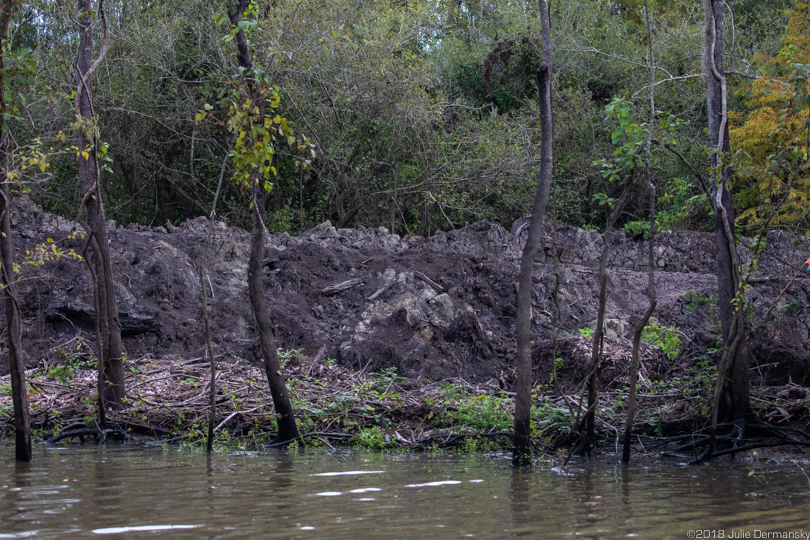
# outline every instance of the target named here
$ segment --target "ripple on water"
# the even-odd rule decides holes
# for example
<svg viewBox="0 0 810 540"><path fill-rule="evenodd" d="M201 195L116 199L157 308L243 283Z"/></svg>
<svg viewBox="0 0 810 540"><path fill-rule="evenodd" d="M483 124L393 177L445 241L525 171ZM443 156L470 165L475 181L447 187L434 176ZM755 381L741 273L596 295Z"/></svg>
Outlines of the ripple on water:
<svg viewBox="0 0 810 540"><path fill-rule="evenodd" d="M273 539L435 537L438 531L450 539L473 535L480 538L555 537L579 534L589 537L685 537L688 529L808 530L810 498L787 497L778 494L808 492L807 480L797 467L758 465L769 486L780 490L765 497L751 495L767 491L743 464L683 469L673 465L648 462L625 467L605 462L577 463L573 476L558 476L539 466L529 471L514 471L509 460L484 456L385 454L372 452L325 454L287 452L252 455L205 455L177 450L103 449L88 446L66 448L57 452L36 451L34 469L24 470L0 466L0 538L57 538L120 534L119 538L164 536L178 539L252 537ZM13 447L0 447L0 463L13 463Z"/></svg>
<svg viewBox="0 0 810 540"><path fill-rule="evenodd" d="M436 481L418 484L410 484L405 486L407 488L433 487L441 486L446 485L454 485L463 483L457 480L446 480L444 481Z"/></svg>
<svg viewBox="0 0 810 540"><path fill-rule="evenodd" d="M148 525L146 526L111 527L109 528L95 529L91 532L100 535L119 534L133 532L150 532L171 530L194 529L200 527L200 525Z"/></svg>
<svg viewBox="0 0 810 540"><path fill-rule="evenodd" d="M321 477L344 476L362 475L373 474L382 474L386 471L376 470L373 471L344 471L326 472L313 474L310 476Z"/></svg>

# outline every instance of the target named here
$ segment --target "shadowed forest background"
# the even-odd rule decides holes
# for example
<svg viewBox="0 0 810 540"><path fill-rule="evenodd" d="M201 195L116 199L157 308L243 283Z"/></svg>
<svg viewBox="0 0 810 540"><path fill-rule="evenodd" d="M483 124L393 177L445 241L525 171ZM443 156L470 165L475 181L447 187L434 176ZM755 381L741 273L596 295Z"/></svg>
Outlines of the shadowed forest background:
<svg viewBox="0 0 810 540"><path fill-rule="evenodd" d="M506 225L527 213L537 183L539 132L535 73L541 52L536 2L511 1L349 1L290 2L280 1L252 4L239 26L247 32L256 69L276 85L280 100L276 112L290 123L301 144L277 144L273 165L277 171L267 203L269 232L300 232L328 219L337 227L383 225L398 234L429 234L486 218ZM156 2L117 0L105 4L111 34L107 56L93 75L94 106L102 141L102 188L107 216L121 224L166 225L208 213L221 169L234 173L228 120L239 81L224 6L195 0ZM620 98L632 121L642 124L647 115L647 36L641 0L553 2L555 167L548 215L559 222L592 229L604 227L608 203L619 190L596 162L610 158L615 121L605 114L605 106ZM808 227L807 181L801 179L789 148L806 128L807 105L795 110L793 66L809 56L807 5L786 0L728 2L726 55L735 167L734 188L739 226L754 235L763 221L804 234ZM17 192L24 191L50 212L73 217L81 199L73 131L77 35L74 2L25 2L11 22L6 94ZM693 1L657 0L652 2L657 110L672 114L667 138L698 171L708 170L705 78L701 74L703 5ZM674 153L658 153L652 166L658 193L658 229L712 230L712 209L694 175ZM248 227L250 193L232 181L225 184L217 216L233 225ZM635 235L646 226L646 188L640 183L616 225ZM96 20L97 42L101 43L102 24Z"/></svg>

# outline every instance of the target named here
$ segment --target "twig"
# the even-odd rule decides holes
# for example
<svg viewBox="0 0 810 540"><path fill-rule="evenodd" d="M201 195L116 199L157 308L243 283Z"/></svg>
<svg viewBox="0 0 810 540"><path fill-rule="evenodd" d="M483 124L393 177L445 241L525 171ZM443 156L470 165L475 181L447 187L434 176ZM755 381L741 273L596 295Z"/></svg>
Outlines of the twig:
<svg viewBox="0 0 810 540"><path fill-rule="evenodd" d="M438 292L442 292L446 289L428 277L421 271L416 271L414 274L436 290Z"/></svg>

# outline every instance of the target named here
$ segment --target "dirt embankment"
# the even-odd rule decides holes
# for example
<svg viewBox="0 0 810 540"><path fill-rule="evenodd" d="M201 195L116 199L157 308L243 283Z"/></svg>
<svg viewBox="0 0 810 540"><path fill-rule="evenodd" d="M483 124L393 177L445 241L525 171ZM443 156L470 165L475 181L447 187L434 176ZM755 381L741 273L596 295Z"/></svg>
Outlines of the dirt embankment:
<svg viewBox="0 0 810 540"><path fill-rule="evenodd" d="M287 234L272 235L266 245L264 282L279 346L367 371L395 367L402 376L434 380L455 377L474 382L510 375L514 353L515 291L521 241L498 224L483 222L428 238L394 236L384 229L335 229L327 222L295 238ZM117 291L128 358L202 355L203 336L197 264L202 260L208 221L200 217L173 228L108 225ZM785 233L771 232L748 295L752 320L760 323L752 346L759 383L810 385L810 273L803 272L787 286L810 252L810 242ZM662 233L656 236L658 307L654 317L659 325L676 327L683 333L684 353L675 362L649 350L652 375L661 377L703 355L717 340L713 246L712 235L690 232ZM550 254L558 252L562 333L575 333L596 319L596 282L602 239L598 233L571 228L547 226L546 249L535 264L534 323L538 379L548 378L549 342L557 328L557 311L552 297L555 279ZM90 277L84 262L66 257L36 266L24 265L18 291L25 321L23 338L27 365L59 359L79 331L92 335L93 317ZM246 285L248 234L217 222L205 286L209 288L212 329L218 355L256 361L259 353ZM621 375L632 319L646 307L646 241L634 241L617 232L613 237L608 284L608 336L615 349L615 373L607 373L606 383ZM48 214L23 197L14 202L13 229L18 261L50 238L58 245L82 251L84 241L68 239L79 225ZM572 381L579 377L590 353L562 342L560 352ZM779 296L765 321L762 317Z"/></svg>

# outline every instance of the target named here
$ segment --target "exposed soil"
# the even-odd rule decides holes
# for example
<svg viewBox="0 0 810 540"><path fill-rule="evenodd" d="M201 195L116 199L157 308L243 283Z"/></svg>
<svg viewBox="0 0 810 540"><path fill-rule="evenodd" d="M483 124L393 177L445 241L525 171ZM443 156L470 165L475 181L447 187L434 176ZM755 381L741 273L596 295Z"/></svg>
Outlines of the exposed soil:
<svg viewBox="0 0 810 540"><path fill-rule="evenodd" d="M437 380L456 376L477 383L511 371L514 348L515 287L521 241L497 224L482 222L448 233L440 232L430 238L393 236L384 229L335 229L327 222L295 238L285 234L271 235L266 249L264 282L280 347L337 360L339 364L375 371L394 366L403 377ZM119 306L128 357L200 356L203 344L198 266L202 258L208 221L200 217L175 228L109 227ZM683 232L658 234L657 324L678 327L684 338L683 368L716 345L717 330L711 235ZM36 266L24 265L19 291L23 310L26 365L59 361L61 347L80 332L92 336L93 318L90 276L83 261L65 257ZM600 234L559 226L554 247L551 224L547 224L548 244L535 269L533 329L539 346L535 359L543 358L558 323L553 297L554 276L549 254L555 247L558 254L563 336L593 324L596 317L596 268L602 240ZM212 332L219 355L255 362L259 354L246 286L248 239L246 232L216 222L208 275ZM759 366L756 383L810 384L810 273L799 273L756 334L752 350ZM646 243L629 240L621 233L614 235L608 287L608 354L621 363L626 355L632 320L646 304ZM753 321L765 312L810 252L810 243L779 232L770 236L749 293ZM83 239L68 239L79 225L47 213L24 198L16 200L13 224L18 261L52 238L56 245L82 252ZM561 355L571 357L566 365L577 366L590 357L561 347ZM348 282L344 290L330 291L328 287ZM668 373L673 366L658 366L655 373Z"/></svg>
<svg viewBox="0 0 810 540"><path fill-rule="evenodd" d="M295 238L287 234L271 235L266 246L264 282L279 347L296 351L320 364L331 358L340 366L366 373L394 368L399 375L422 384L449 379L510 389L513 378L515 295L521 240L496 223L481 222L429 238L394 236L384 229L335 229L327 222ZM175 227L108 226L125 347L130 362L173 361L204 356L198 266L202 260L208 221L200 217ZM810 242L785 233L772 233L751 282L749 310L756 329L752 341L754 384L758 387L790 388L810 385L810 273L797 271L810 252ZM551 384L552 341L559 320L553 297L555 278L551 254L558 254L562 327L555 357L563 358L558 380L564 393L577 393L590 357L590 346L577 333L596 319L596 279L602 239L598 233L546 224L547 245L535 265L533 328L537 343L533 354L537 384ZM712 235L690 232L664 233L656 236L658 309L653 317L658 325L676 327L682 337L681 354L672 361L657 347L648 347L642 356L643 376L648 382L676 378L712 360L717 334ZM65 256L38 265L24 264L18 290L23 310L25 359L28 367L61 364L92 344L94 317L89 273L83 261ZM257 364L259 352L246 284L248 234L217 221L205 286L209 288L211 323L216 352L223 361ZM608 284L607 336L601 382L606 389L620 389L626 385L631 322L646 305L646 243L614 234ZM84 240L70 238L79 225L46 213L25 198L15 200L13 226L15 247L21 262L40 245L83 250ZM786 417L800 422L807 416L799 406Z"/></svg>

